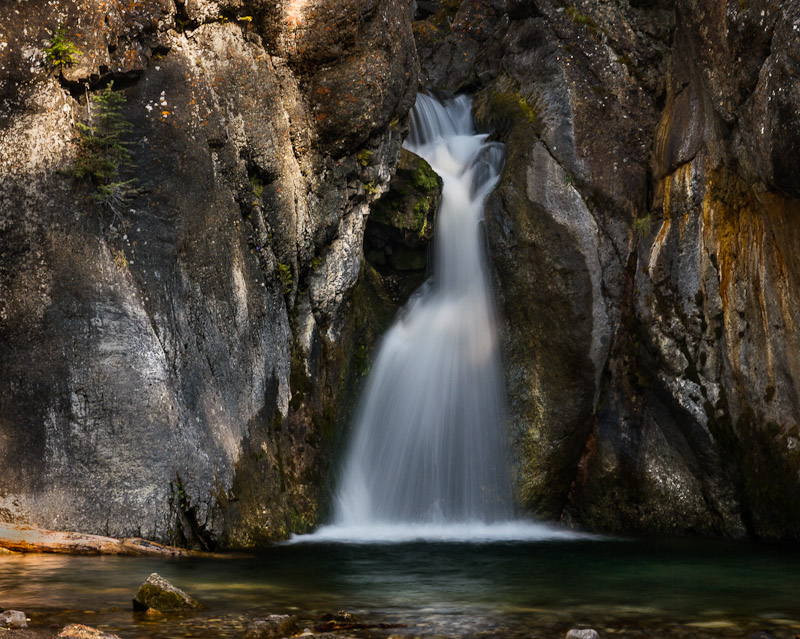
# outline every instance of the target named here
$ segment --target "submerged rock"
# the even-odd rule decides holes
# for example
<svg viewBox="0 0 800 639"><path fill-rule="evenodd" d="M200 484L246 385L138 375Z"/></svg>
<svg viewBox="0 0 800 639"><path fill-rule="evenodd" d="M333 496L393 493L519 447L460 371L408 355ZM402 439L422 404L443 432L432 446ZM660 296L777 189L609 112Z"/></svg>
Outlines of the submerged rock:
<svg viewBox="0 0 800 639"><path fill-rule="evenodd" d="M292 635L296 633L298 629L295 618L289 615L269 615L268 617L255 619L246 626L244 635L245 639L271 639L277 637L282 637Z"/></svg>
<svg viewBox="0 0 800 639"><path fill-rule="evenodd" d="M570 629L566 634L566 639L600 639L600 635L596 630L592 629Z"/></svg>
<svg viewBox="0 0 800 639"><path fill-rule="evenodd" d="M341 610L335 613L325 613L320 617L320 621L323 622L350 623L357 623L361 621L359 617L353 613L343 610Z"/></svg>
<svg viewBox="0 0 800 639"><path fill-rule="evenodd" d="M79 624L69 624L56 636L60 639L120 639L118 635L107 633L92 627Z"/></svg>
<svg viewBox="0 0 800 639"><path fill-rule="evenodd" d="M8 610L0 613L0 627L3 627L11 629L23 629L27 628L27 619L24 612L15 610Z"/></svg>
<svg viewBox="0 0 800 639"><path fill-rule="evenodd" d="M161 612L168 612L195 609L202 607L199 602L156 573L152 573L144 583L139 588L133 600L134 610L144 611L152 608Z"/></svg>

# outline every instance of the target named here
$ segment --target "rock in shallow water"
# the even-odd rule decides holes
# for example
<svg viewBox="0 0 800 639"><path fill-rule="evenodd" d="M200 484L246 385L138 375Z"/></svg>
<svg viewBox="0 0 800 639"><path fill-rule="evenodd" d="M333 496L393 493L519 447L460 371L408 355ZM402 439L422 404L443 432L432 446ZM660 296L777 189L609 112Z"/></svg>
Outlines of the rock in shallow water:
<svg viewBox="0 0 800 639"><path fill-rule="evenodd" d="M596 630L592 629L570 629L566 634L566 639L600 639L600 635Z"/></svg>
<svg viewBox="0 0 800 639"><path fill-rule="evenodd" d="M0 627L12 629L23 629L27 628L27 620L24 612L13 610L8 610L0 613Z"/></svg>
<svg viewBox="0 0 800 639"><path fill-rule="evenodd" d="M95 628L79 624L71 624L67 626L57 635L59 639L120 639L117 635L104 632Z"/></svg>
<svg viewBox="0 0 800 639"><path fill-rule="evenodd" d="M161 612L168 612L201 608L201 604L186 593L156 573L152 573L144 583L139 588L133 600L134 610L144 611L152 608Z"/></svg>
<svg viewBox="0 0 800 639"><path fill-rule="evenodd" d="M249 624L245 630L245 639L271 639L275 637L282 637L295 634L298 630L295 619L289 615L270 615L264 618L255 619Z"/></svg>

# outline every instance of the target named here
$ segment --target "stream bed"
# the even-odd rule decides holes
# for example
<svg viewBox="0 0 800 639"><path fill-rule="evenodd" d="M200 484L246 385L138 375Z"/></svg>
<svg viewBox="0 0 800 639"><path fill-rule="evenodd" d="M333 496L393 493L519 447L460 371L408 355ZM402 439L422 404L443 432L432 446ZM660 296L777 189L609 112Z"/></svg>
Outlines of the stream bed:
<svg viewBox="0 0 800 639"><path fill-rule="evenodd" d="M800 548L781 546L694 539L634 540L596 539L493 543L417 542L386 544L318 543L278 545L256 554L214 559L167 559L41 555L0 556L0 609L21 609L31 618L31 629L46 633L57 624L84 623L130 638L241 637L247 621L260 615L286 613L297 615L302 627L311 627L323 613L344 610L357 614L366 623L398 624L402 627L350 634L377 637L562 637L568 627L595 627L604 637L749 637L758 630L789 639L800 633ZM131 600L138 586L152 572L157 572L202 601L207 608L200 613L152 618L132 611Z"/></svg>

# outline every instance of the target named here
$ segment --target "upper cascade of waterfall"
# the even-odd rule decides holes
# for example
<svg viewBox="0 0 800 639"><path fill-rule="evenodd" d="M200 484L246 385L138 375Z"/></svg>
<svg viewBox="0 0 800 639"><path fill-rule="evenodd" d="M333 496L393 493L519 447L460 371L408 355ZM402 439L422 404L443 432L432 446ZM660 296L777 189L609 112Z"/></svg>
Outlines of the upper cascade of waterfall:
<svg viewBox="0 0 800 639"><path fill-rule="evenodd" d="M475 133L471 109L472 105L470 99L464 95L453 98L447 101L446 105L432 96L422 93L418 95L414 108L411 112L411 125L409 134L403 146L412 150L416 149L428 144L435 144L441 140L461 135L471 135Z"/></svg>

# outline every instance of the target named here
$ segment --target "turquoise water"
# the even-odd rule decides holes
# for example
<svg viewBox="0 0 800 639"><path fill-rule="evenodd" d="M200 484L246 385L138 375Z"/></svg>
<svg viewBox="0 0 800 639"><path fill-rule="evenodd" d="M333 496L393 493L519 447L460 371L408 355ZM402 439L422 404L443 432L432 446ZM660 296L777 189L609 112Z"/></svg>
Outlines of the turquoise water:
<svg viewBox="0 0 800 639"><path fill-rule="evenodd" d="M309 544L275 546L257 555L214 559L164 560L135 558L38 555L0 557L0 607L26 610L35 629L74 621L104 627L126 637L237 637L250 615L292 612L308 627L319 614L345 609L360 615L365 621L403 624L407 627L378 632L420 637L527 636L563 636L563 629L582 624L625 632L645 632L645 636L747 636L756 629L767 629L777 636L795 637L800 627L800 552L799 548L701 540L602 540L493 543ZM198 614L152 620L131 612L131 599L139 584L155 571L204 602L207 610Z"/></svg>

